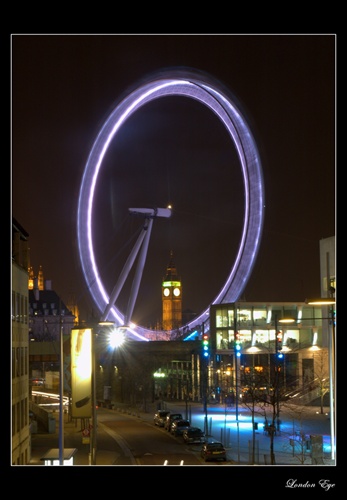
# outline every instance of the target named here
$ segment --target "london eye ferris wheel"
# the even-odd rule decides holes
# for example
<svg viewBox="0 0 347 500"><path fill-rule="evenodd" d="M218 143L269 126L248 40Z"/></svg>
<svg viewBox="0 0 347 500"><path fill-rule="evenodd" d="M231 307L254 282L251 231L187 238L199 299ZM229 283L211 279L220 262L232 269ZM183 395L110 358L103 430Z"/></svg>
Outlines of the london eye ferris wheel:
<svg viewBox="0 0 347 500"><path fill-rule="evenodd" d="M162 206L134 204L126 208L126 215L135 216L140 223L138 237L121 266L118 273L104 273L99 251L97 247L101 238L98 219L96 215L97 207L106 204L105 193L100 189L101 179L109 161L110 152L126 127L141 111L153 105L174 99L186 98L209 114L213 114L223 132L235 151L242 194L243 215L240 219L237 245L230 253L230 261L219 288L196 316L182 328L190 330L205 322L211 303L235 302L239 299L251 274L260 245L263 225L265 200L262 169L259 152L249 125L231 93L219 82L209 75L193 69L177 69L173 68L154 75L141 82L120 100L101 127L89 154L84 170L78 198L77 229L78 249L82 271L89 291L102 319L114 322L116 326L124 327L131 338L139 340L169 339L171 332L154 330L133 322L133 313L145 266L151 236L159 226L160 230L170 222L176 207L173 200L173 212L168 205ZM118 197L127 189L135 193L130 184L124 184L123 174L119 171L112 176L112 182L118 185ZM117 301L131 272L133 277L131 288L127 292L126 306L122 310ZM160 191L152 172L144 169L140 178L145 178ZM121 238L117 238L110 252L115 252L115 247L120 248L124 243ZM225 210L222 217L233 219L236 215ZM218 169L212 172L218 178ZM132 268L138 258L136 270ZM109 227L110 234L113 228L111 223ZM144 188L144 182L138 181ZM149 126L147 121L142 126ZM117 220L114 224L117 230Z"/></svg>

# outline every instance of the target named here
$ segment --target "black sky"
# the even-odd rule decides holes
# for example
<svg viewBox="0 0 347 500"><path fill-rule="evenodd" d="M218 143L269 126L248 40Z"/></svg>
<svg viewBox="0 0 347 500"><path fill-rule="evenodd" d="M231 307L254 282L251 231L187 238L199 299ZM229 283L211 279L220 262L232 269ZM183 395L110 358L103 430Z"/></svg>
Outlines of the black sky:
<svg viewBox="0 0 347 500"><path fill-rule="evenodd" d="M315 35L18 35L11 35L12 214L29 234L31 263L35 271L42 265L45 279L51 279L53 288L67 303L74 294L85 320L94 308L80 268L76 237L77 203L83 173L91 147L102 125L120 98L145 77L166 68L187 67L203 71L222 82L238 101L257 141L263 168L266 208L262 240L254 271L241 297L251 301L300 301L320 295L319 240L335 235L335 108L336 38L335 34ZM95 242L99 268L107 286L112 288L135 241L132 237L140 221L128 216L128 208L174 204L172 219L155 221L144 273L133 319L145 326L161 318L161 282L172 250L183 285L183 308L201 312L218 294L234 261L242 224L244 202L241 172L234 149L222 125L211 112L191 99L172 97L154 101L136 113L126 122L109 150L98 181L95 214ZM124 310L130 281L117 304Z"/></svg>

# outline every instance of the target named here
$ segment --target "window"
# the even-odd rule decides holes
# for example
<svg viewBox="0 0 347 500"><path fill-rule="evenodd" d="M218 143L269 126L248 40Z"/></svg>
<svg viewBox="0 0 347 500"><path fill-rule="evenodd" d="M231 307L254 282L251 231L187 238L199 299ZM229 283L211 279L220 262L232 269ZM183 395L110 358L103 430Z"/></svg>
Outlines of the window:
<svg viewBox="0 0 347 500"><path fill-rule="evenodd" d="M20 316L19 321L22 323L24 323L24 296L22 295L20 295L20 310L19 312Z"/></svg>
<svg viewBox="0 0 347 500"><path fill-rule="evenodd" d="M246 309L240 309L238 312L238 321L241 323L243 323L251 321L251 311Z"/></svg>
<svg viewBox="0 0 347 500"><path fill-rule="evenodd" d="M216 326L219 327L228 327L233 326L234 318L234 313L233 309L216 309Z"/></svg>
<svg viewBox="0 0 347 500"><path fill-rule="evenodd" d="M12 437L15 433L15 420L16 422L15 415L15 405L12 405Z"/></svg>
<svg viewBox="0 0 347 500"><path fill-rule="evenodd" d="M253 320L257 323L267 322L266 321L266 317L267 313L265 308L263 309L254 309L253 312Z"/></svg>
<svg viewBox="0 0 347 500"><path fill-rule="evenodd" d="M16 433L20 432L20 404L19 402L15 404L16 408Z"/></svg>
<svg viewBox="0 0 347 500"><path fill-rule="evenodd" d="M28 322L28 298L26 295L24 298L24 313L23 311L24 317L23 321L26 325Z"/></svg>
<svg viewBox="0 0 347 500"><path fill-rule="evenodd" d="M15 378L16 370L16 358L15 353L16 355L16 351L14 347L12 347L12 378Z"/></svg>
<svg viewBox="0 0 347 500"><path fill-rule="evenodd" d="M16 372L16 376L19 377L20 375L20 349L18 346L16 349L16 358L15 362Z"/></svg>
<svg viewBox="0 0 347 500"><path fill-rule="evenodd" d="M24 374L27 375L28 373L28 347L25 347L25 369Z"/></svg>
<svg viewBox="0 0 347 500"><path fill-rule="evenodd" d="M25 374L25 362L24 351L25 353L24 347L21 347L20 350L20 374L21 376Z"/></svg>
<svg viewBox="0 0 347 500"><path fill-rule="evenodd" d="M16 317L16 311L15 306L16 302L15 291L12 290L12 321L15 321Z"/></svg>
<svg viewBox="0 0 347 500"><path fill-rule="evenodd" d="M20 294L18 293L16 293L15 300L15 316L17 323L20 319Z"/></svg>

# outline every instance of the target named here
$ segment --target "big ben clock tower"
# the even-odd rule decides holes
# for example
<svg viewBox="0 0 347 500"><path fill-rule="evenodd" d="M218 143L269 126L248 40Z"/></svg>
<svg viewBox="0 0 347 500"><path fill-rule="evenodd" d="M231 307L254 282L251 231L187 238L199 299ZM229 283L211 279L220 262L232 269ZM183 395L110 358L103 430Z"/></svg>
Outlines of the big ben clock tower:
<svg viewBox="0 0 347 500"><path fill-rule="evenodd" d="M173 259L173 253L171 250L170 255L170 260L166 270L166 275L163 280L162 285L162 318L163 330L173 330L182 326L182 289L180 277L177 275L177 271Z"/></svg>

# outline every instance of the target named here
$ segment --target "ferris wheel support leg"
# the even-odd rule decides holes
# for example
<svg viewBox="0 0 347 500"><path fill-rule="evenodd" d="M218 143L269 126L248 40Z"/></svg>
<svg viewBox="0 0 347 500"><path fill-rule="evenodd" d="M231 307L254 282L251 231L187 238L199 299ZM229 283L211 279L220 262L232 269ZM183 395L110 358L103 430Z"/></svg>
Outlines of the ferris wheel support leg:
<svg viewBox="0 0 347 500"><path fill-rule="evenodd" d="M120 292L121 291L125 281L127 278L144 239L146 235L148 224L145 224L124 266L116 284L112 292L105 310L101 317L101 321L106 321L109 313L114 304L117 299Z"/></svg>
<svg viewBox="0 0 347 500"><path fill-rule="evenodd" d="M150 217L143 244L139 258L136 271L132 285L130 296L129 298L127 310L124 319L124 324L128 325L131 319L135 303L138 293L144 267L148 249L149 243L153 222L153 218Z"/></svg>

